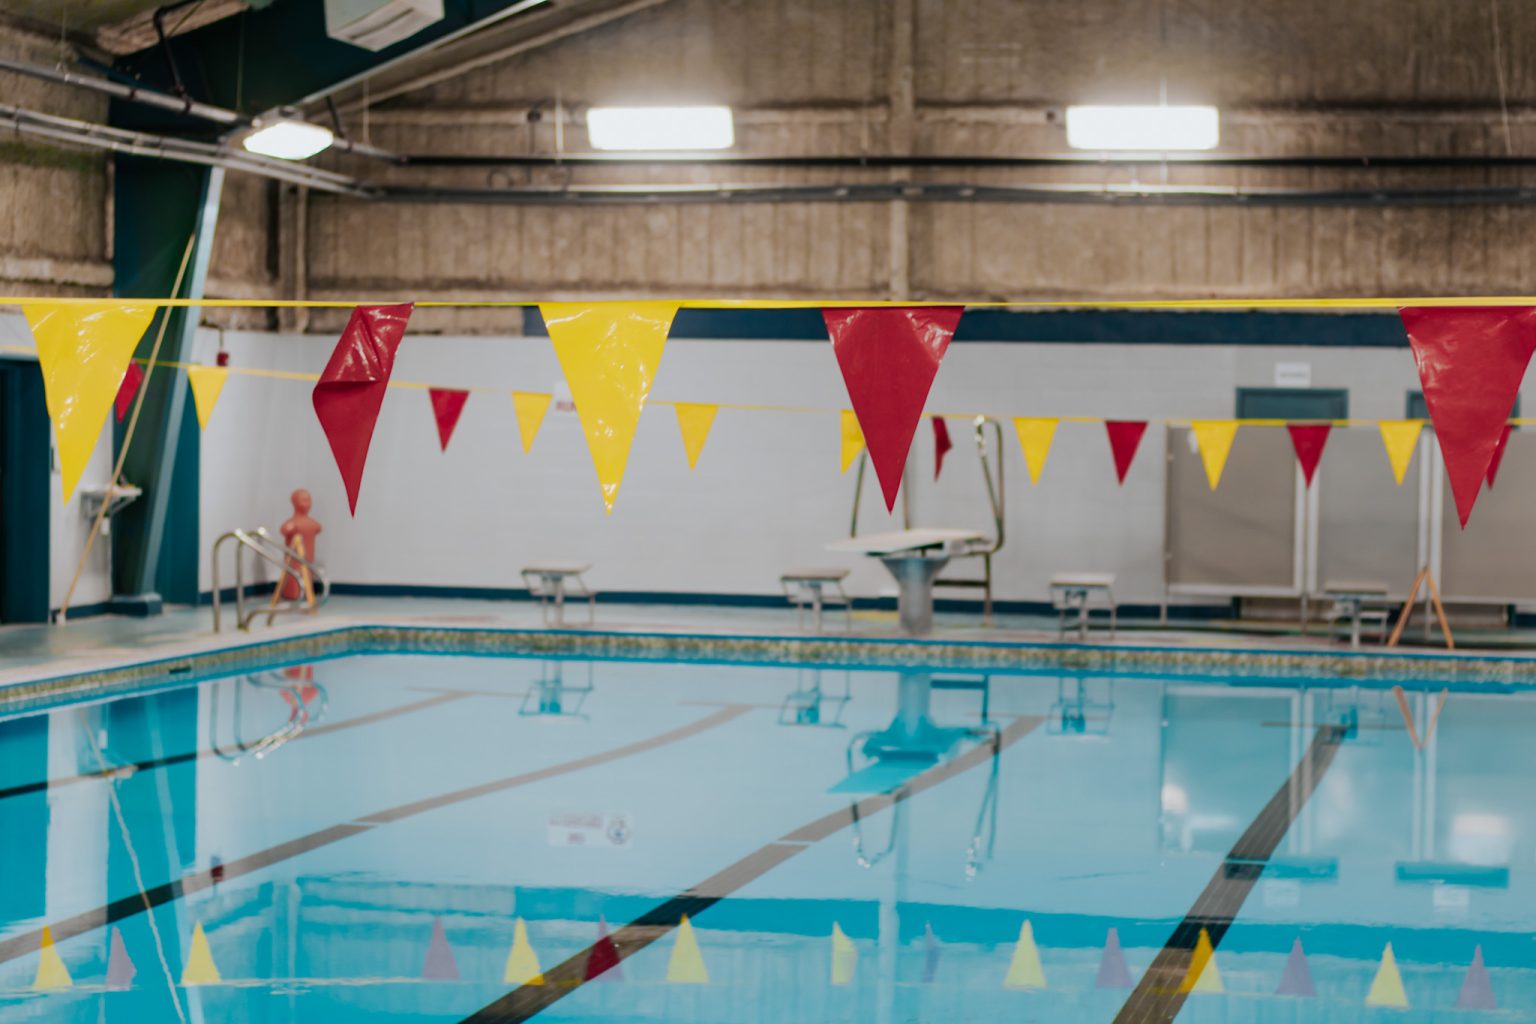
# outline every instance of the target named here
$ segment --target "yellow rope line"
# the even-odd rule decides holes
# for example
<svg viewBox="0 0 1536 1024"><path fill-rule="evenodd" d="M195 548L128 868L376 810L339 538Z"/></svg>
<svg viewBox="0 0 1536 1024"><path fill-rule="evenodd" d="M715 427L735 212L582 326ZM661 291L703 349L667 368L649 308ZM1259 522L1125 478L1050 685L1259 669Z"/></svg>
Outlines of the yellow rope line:
<svg viewBox="0 0 1536 1024"><path fill-rule="evenodd" d="M1409 297L1329 298L1230 298L1143 300L958 299L942 300L897 300L864 298L794 299L737 299L699 298L675 300L648 298L604 300L616 302L662 301L674 302L681 308L706 309L810 309L863 307L963 307L981 309L1215 310L1396 310L1401 307L1536 306L1536 296L1415 296ZM396 298L373 298L314 300L183 298L104 298L40 296L0 296L0 307L38 304L141 307L260 308L350 308L359 306L403 304L412 300ZM542 303L534 298L501 300L426 300L413 302L417 308L509 308L538 306Z"/></svg>
<svg viewBox="0 0 1536 1024"><path fill-rule="evenodd" d="M1324 420L1289 420L1268 418L1176 417L1146 417L1145 422L1176 426L1188 426L1196 422L1214 422L1235 423L1244 427L1283 427L1291 425L1324 424L1342 428L1376 427L1382 422L1429 422L1394 418L1355 418ZM646 404L659 406L708 405L722 410L802 414L833 415L846 411L846 407L832 407L754 403L708 402L694 400L648 399ZM996 414L972 411L933 411L923 413L925 418L968 419L983 417L1003 421L1019 418L1054 419L1060 422L1094 424L1123 419L1137 421L1136 417L1109 416ZM509 395L514 392L534 394L549 394L545 392L526 392L503 386L478 386L460 387L402 380L390 380L386 387L414 390L436 389ZM227 367L231 375L268 379L315 383L321 378L319 374L304 372L242 367ZM141 366L173 369L206 368L206 364L157 360L135 359ZM0 353L35 355L34 350L23 346L0 345ZM1507 423L1519 426L1536 425L1536 418L1510 418Z"/></svg>
<svg viewBox="0 0 1536 1024"><path fill-rule="evenodd" d="M1430 421L1390 417L1305 420L1221 417L1145 417L1144 422L1186 427L1197 422L1235 423L1243 427L1285 427L1291 425L1329 425L1342 428L1378 427L1381 422L1419 422L1427 425ZM656 406L707 405L721 410L827 415L841 414L847 407L834 407L756 403L708 402L694 400L648 399L647 404ZM973 411L924 411L923 418L972 419L980 417L1003 421L1019 418L1050 419L1070 423L1099 424L1111 420L1139 421L1137 417L1113 416L999 414ZM504 386L456 386L392 379L385 385L390 388L426 391L435 389L476 393L512 394L519 393L548 395L548 392L526 392ZM314 373L233 366L226 368L231 375L267 379L314 383L319 381L321 375ZM135 358L135 362L145 367L174 369L207 368L207 364ZM36 351L24 346L0 345L0 353L33 356ZM1506 423L1517 426L1536 425L1536 418L1509 418Z"/></svg>

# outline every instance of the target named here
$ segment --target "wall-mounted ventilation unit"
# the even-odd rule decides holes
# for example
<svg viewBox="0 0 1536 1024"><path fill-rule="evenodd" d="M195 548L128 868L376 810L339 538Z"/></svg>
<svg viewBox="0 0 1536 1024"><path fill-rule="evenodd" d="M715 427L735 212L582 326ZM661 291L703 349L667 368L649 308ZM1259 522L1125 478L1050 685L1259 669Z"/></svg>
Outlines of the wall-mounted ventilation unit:
<svg viewBox="0 0 1536 1024"><path fill-rule="evenodd" d="M373 51L381 50L405 39L441 20L444 15L442 0L325 0L327 34L333 38Z"/></svg>

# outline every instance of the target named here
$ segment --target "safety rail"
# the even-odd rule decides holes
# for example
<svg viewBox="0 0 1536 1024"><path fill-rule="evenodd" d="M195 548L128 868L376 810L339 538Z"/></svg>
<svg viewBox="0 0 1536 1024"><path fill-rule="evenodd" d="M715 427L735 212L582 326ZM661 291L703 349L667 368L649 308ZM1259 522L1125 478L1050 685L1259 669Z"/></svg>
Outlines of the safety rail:
<svg viewBox="0 0 1536 1024"><path fill-rule="evenodd" d="M276 615L312 611L325 603L330 593L330 586L322 569L310 560L291 549L261 527L253 530L235 529L219 537L213 545L211 564L213 623L215 633L221 630L221 588L219 568L221 548L229 541L236 541L235 560L235 595L237 628L246 631L257 616L266 614L269 626ZM273 603L247 612L244 571L245 559L241 557L242 550L250 552L279 569ZM277 603L285 577L291 576L304 588L304 573L314 582L315 597L312 604L292 604L285 606Z"/></svg>
<svg viewBox="0 0 1536 1024"><path fill-rule="evenodd" d="M983 593L984 621L989 626L992 621L993 589L992 557L1002 548L1005 541L1005 498L1003 429L1000 422L990 417L978 416L973 421L975 442L994 527L994 537L971 542L952 554L952 558L979 558L983 562L980 577L938 577L933 582L934 588L981 589ZM868 456L866 451L860 455L855 486L849 537L857 537L864 477ZM990 425L995 445L989 449L986 432ZM910 528L910 522L905 521L905 505L903 528Z"/></svg>

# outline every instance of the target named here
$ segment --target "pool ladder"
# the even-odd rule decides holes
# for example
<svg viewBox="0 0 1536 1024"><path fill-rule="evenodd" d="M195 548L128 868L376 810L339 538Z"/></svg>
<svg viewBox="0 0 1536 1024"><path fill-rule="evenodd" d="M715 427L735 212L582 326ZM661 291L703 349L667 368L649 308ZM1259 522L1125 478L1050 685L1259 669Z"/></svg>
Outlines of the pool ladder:
<svg viewBox="0 0 1536 1024"><path fill-rule="evenodd" d="M252 621L265 613L269 626L276 615L312 611L325 603L330 594L330 585L322 569L310 560L293 551L262 527L253 530L235 529L219 537L212 547L211 570L213 624L215 633L221 629L220 551L226 542L235 541L235 586L236 626L243 631L248 630ZM300 570L306 570L314 585L315 595L313 606L295 602L285 605L276 603L247 610L246 588L244 573L246 551L280 570L275 585L279 594L285 578L291 576L303 586L304 582Z"/></svg>

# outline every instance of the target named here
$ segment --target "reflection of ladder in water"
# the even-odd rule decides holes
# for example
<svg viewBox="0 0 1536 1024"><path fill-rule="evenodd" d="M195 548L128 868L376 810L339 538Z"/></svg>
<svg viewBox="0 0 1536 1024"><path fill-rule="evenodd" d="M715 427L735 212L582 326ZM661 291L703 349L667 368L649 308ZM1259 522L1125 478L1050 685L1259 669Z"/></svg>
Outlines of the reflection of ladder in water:
<svg viewBox="0 0 1536 1024"><path fill-rule="evenodd" d="M932 691L971 691L980 693L981 702L978 712L978 725L938 730L942 732L960 733L991 746L988 778L965 854L964 878L971 882L994 855L998 815L998 793L1001 732L990 719L990 673L972 677L933 677L929 684ZM855 860L863 868L873 868L895 850L909 802L900 797L906 787L905 782L888 791L897 797L891 812L891 825L888 840L884 848L872 854L866 851L858 798L850 803L850 812ZM867 767L879 759L870 755L869 741L879 734L875 732L862 732L851 737L846 753L848 776L845 783L857 776L856 752L869 759ZM947 760L948 752L935 752L926 769L917 766L917 775Z"/></svg>
<svg viewBox="0 0 1536 1024"><path fill-rule="evenodd" d="M851 699L851 670L843 671L844 685L841 693L825 693L822 686L822 668L796 668L796 689L786 696L779 712L778 725L835 728L845 728L841 720L845 708ZM810 687L805 686L805 676L809 672L811 679ZM828 706L832 709L830 715L825 711Z"/></svg>
<svg viewBox="0 0 1536 1024"><path fill-rule="evenodd" d="M564 671L565 663L561 661L545 662L541 667L540 677L523 696L518 712L520 716L567 717L588 718L582 709L586 698L594 691L593 674L593 662L589 660L586 664L586 682L584 686L567 686L564 681Z"/></svg>
<svg viewBox="0 0 1536 1024"><path fill-rule="evenodd" d="M993 524L994 534L993 538L974 541L951 553L951 562L964 558L981 560L980 576L937 577L933 582L934 588L965 589L981 589L983 596L984 623L990 625L992 621L993 583L992 558L1003 546L1005 539L1005 505L1003 436L1001 423L989 417L979 416L974 419L974 436ZM849 537L859 536L860 507L868 456L867 451L859 455ZM905 499L908 492L903 488L903 529L911 529L909 509ZM994 443L990 450L985 431L990 424Z"/></svg>
<svg viewBox="0 0 1536 1024"><path fill-rule="evenodd" d="M238 764L245 756L252 756L259 760L300 735L312 722L323 718L328 708L328 695L325 689L310 677L289 679L276 672L267 674L275 681L264 680L261 675L251 675L232 681L234 689L231 728L234 749L226 749L219 741L219 696L222 686L214 683L208 690L210 746L215 754L226 761ZM243 715L243 695L247 686L262 691L277 692L286 696L289 707L289 719L276 729L249 742L244 739L241 726ZM313 694L304 693L304 686L312 688Z"/></svg>
<svg viewBox="0 0 1536 1024"><path fill-rule="evenodd" d="M308 558L301 538L295 538L295 548L289 548L263 528L251 530L235 529L219 537L213 545L211 563L213 622L215 633L221 628L221 590L219 569L221 548L229 541L235 542L235 585L236 625L241 631L248 630L251 622L264 613L270 626L276 614L312 613L328 600L331 588L322 569ZM267 607L246 611L245 556L247 552L278 569L272 602ZM279 605L282 587L289 576L298 583L303 598L287 605Z"/></svg>

